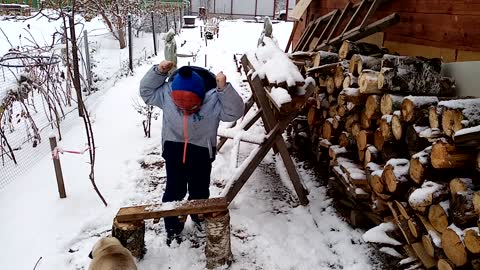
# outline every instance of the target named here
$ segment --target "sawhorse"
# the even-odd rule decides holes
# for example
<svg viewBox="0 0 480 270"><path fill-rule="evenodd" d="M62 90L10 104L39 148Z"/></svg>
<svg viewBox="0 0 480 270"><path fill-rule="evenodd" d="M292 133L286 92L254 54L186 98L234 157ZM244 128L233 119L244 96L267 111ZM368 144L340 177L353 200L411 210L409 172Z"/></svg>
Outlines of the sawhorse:
<svg viewBox="0 0 480 270"><path fill-rule="evenodd" d="M252 119L240 127L244 130L248 130L258 119L262 118L267 134L265 140L254 150L250 154L245 162L237 170L233 177L232 182L228 189L224 191L224 196L230 204L254 171L270 150L272 147L275 153L279 153L283 161L298 197L301 205L308 204L307 192L304 187L297 171L294 163L291 158L284 140L282 134L292 120L296 118L300 111L301 106L306 103L307 99L313 94L315 86L311 84L306 85L304 95L298 96L292 96L292 101L287 104L278 105L269 94L268 89L269 86L264 87L262 80L257 76L252 76L255 71L249 61L245 54L242 58L242 64L250 86L252 91L252 97L247 103L245 115L252 106L256 103L258 110ZM228 138L221 138L217 147L217 149L221 148Z"/></svg>

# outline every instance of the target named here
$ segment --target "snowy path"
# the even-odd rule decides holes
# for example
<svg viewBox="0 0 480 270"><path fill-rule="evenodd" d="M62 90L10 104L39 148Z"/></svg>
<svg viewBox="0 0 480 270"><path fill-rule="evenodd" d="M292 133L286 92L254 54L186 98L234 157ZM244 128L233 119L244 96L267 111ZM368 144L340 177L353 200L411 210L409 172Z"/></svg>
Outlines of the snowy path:
<svg viewBox="0 0 480 270"><path fill-rule="evenodd" d="M90 261L87 256L93 244L100 236L107 235L118 208L135 203L149 203L160 200L165 182L165 173L161 157L160 138L161 121L153 121L151 140L144 138L141 124L142 118L133 108L133 99L138 98L138 83L150 65L137 68L134 76L120 80L90 107L94 121L95 138L97 146L96 180L109 203L109 207L104 207L93 191L88 178L87 156L63 155L61 159L68 198L59 200L50 155L46 156L27 172L0 193L0 239L2 243L0 255L0 269L32 269L38 258L43 257L36 269L87 269ZM232 245L235 262L230 269L374 269L368 246L363 243L360 232L352 229L337 216L326 194L325 187L319 185L310 172L299 167L300 172L309 190L310 203L307 207L298 206L296 200L282 184L276 172L273 157L269 157L262 163L231 205ZM205 261L203 246L195 249L189 240L171 248L166 246L163 223L155 224L147 222L146 244L148 250L146 256L139 264L139 269L203 269ZM220 38L207 48L212 71L224 70L237 89L241 89L241 78L237 75L233 61L233 53L242 53L246 50L255 48L262 24L234 22L223 22ZM226 144L214 163L211 190L212 196L219 195L232 173L231 144ZM81 149L84 143L84 133L81 122L65 135L65 139L60 145L67 149ZM284 44L292 25L281 23L273 27L280 44ZM177 42L199 39L198 28L183 33ZM241 156L245 157L250 150L248 146L241 145ZM188 234L193 230L189 222L184 232Z"/></svg>

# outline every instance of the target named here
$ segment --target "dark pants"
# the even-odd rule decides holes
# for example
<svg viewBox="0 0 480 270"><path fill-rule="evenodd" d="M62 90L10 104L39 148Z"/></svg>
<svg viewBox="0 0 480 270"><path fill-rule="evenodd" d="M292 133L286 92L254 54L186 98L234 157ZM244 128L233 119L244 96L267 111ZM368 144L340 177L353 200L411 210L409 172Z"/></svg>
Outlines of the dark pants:
<svg viewBox="0 0 480 270"><path fill-rule="evenodd" d="M203 199L209 199L209 194L210 176L213 160L210 156L210 152L207 148L194 145L188 144L187 148L185 165L183 162L184 143L166 141L164 144L163 154L166 164L167 180L166 189L161 202L181 201L185 198L188 189L188 200ZM184 223L179 221L178 217L168 217L164 219L167 235L171 236L180 234L184 227ZM196 216L191 216L194 221L199 221ZM214 148L211 153L215 153Z"/></svg>

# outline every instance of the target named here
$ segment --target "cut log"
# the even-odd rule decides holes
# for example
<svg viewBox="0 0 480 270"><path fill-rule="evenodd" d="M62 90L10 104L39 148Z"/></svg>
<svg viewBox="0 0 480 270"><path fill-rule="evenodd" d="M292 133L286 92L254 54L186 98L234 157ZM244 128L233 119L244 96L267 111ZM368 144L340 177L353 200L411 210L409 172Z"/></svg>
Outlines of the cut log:
<svg viewBox="0 0 480 270"><path fill-rule="evenodd" d="M372 125L373 124L371 119L369 119L366 115L365 110L362 110L360 114L360 122L362 129L369 129L373 128Z"/></svg>
<svg viewBox="0 0 480 270"><path fill-rule="evenodd" d="M390 141L393 139L392 124L392 115L383 115L380 121L380 128L384 141Z"/></svg>
<svg viewBox="0 0 480 270"><path fill-rule="evenodd" d="M411 210L408 206L408 203L395 200L395 204L400 213L403 217L403 218L407 220L413 217L414 213L413 214Z"/></svg>
<svg viewBox="0 0 480 270"><path fill-rule="evenodd" d="M329 95L333 95L335 92L336 91L334 77L332 76L327 76L326 83L326 88L327 92Z"/></svg>
<svg viewBox="0 0 480 270"><path fill-rule="evenodd" d="M368 130L361 130L357 136L356 138L357 144L357 148L360 150L366 150L368 144L372 144L373 142L373 132L372 132Z"/></svg>
<svg viewBox="0 0 480 270"><path fill-rule="evenodd" d="M122 244L126 248L131 252L133 256L139 259L142 259L145 253L145 245L144 241L145 231L145 223L143 220L126 222L125 223L119 222L116 217L113 223L112 232L112 236L117 238Z"/></svg>
<svg viewBox="0 0 480 270"><path fill-rule="evenodd" d="M450 79L448 83L440 74L441 68L441 59L428 59L416 57L385 55L384 54L382 62L382 70L379 79L379 88L393 92L416 95L433 96L443 96L452 95L453 91L453 86Z"/></svg>
<svg viewBox="0 0 480 270"><path fill-rule="evenodd" d="M352 134L344 131L344 132L341 133L339 137L339 145L348 149L355 145L356 143L354 138Z"/></svg>
<svg viewBox="0 0 480 270"><path fill-rule="evenodd" d="M442 258L438 260L437 265L438 270L455 270L456 267L455 266L451 261L446 258Z"/></svg>
<svg viewBox="0 0 480 270"><path fill-rule="evenodd" d="M449 219L448 210L450 206L450 204L448 200L447 200L438 204L434 204L429 207L428 214L428 219L430 223L435 229L437 231L441 233L443 233L447 228L450 223Z"/></svg>
<svg viewBox="0 0 480 270"><path fill-rule="evenodd" d="M465 236L464 241L465 239L465 245L468 251L474 254L480 254L480 235L478 227L473 227L475 228L469 228L464 231L465 232Z"/></svg>
<svg viewBox="0 0 480 270"><path fill-rule="evenodd" d="M365 95L361 95L359 89L357 88L344 88L340 93L338 97L339 102L343 102L345 103L350 102L357 105L364 105L367 97Z"/></svg>
<svg viewBox="0 0 480 270"><path fill-rule="evenodd" d="M480 191L475 191L473 195L473 199L472 199L473 201L474 209L477 215L480 216ZM480 223L479 226L480 228Z"/></svg>
<svg viewBox="0 0 480 270"><path fill-rule="evenodd" d="M379 89L378 84L378 77L379 73L378 71L368 70L363 70L363 71L359 77L359 83L360 93L365 94L382 94L382 91Z"/></svg>
<svg viewBox="0 0 480 270"><path fill-rule="evenodd" d="M435 105L439 102L437 97L413 96L408 96L403 99L401 107L402 117L405 122L409 123L413 123L419 125L429 125L429 110L430 106Z"/></svg>
<svg viewBox="0 0 480 270"><path fill-rule="evenodd" d="M431 162L433 167L438 169L457 168L471 168L475 166L476 158L476 153L468 151L461 151L455 148L454 144L451 144L444 139L441 139L434 143L432 147L431 158Z"/></svg>
<svg viewBox="0 0 480 270"><path fill-rule="evenodd" d="M415 239L418 239L420 237L423 230L422 231L422 226L415 218L411 218L409 219L408 220L408 227L412 235Z"/></svg>
<svg viewBox="0 0 480 270"><path fill-rule="evenodd" d="M394 139L398 141L402 139L404 134L404 124L401 117L401 112L399 111L395 111L392 116L392 121L391 126L392 132Z"/></svg>
<svg viewBox="0 0 480 270"><path fill-rule="evenodd" d="M352 124L351 132L355 139L358 135L362 129L360 123L356 122Z"/></svg>
<svg viewBox="0 0 480 270"><path fill-rule="evenodd" d="M412 248L414 249L417 256L421 261L423 265L426 269L431 269L436 267L436 263L435 259L427 254L421 242L417 242L412 244Z"/></svg>
<svg viewBox="0 0 480 270"><path fill-rule="evenodd" d="M438 257L439 254L443 253L442 249L441 251L441 239L439 235L436 232L432 231L427 231L429 232L423 235L422 236L422 243L427 253L428 254L433 257Z"/></svg>
<svg viewBox="0 0 480 270"><path fill-rule="evenodd" d="M449 183L450 192L453 198L454 195L461 192L467 192L465 191L473 190L474 187L472 179L468 178L453 178Z"/></svg>
<svg viewBox="0 0 480 270"><path fill-rule="evenodd" d="M429 125L432 129L435 128L441 128L441 113L442 115L441 109L439 106L437 110L437 106L433 105L429 107Z"/></svg>
<svg viewBox="0 0 480 270"><path fill-rule="evenodd" d="M480 151L480 125L472 127L462 129L455 132L455 134L453 138L455 143L455 146L460 149L479 149Z"/></svg>
<svg viewBox="0 0 480 270"><path fill-rule="evenodd" d="M350 152L345 148L338 145L333 145L327 150L329 151L329 155L331 159L335 160L340 157L349 157L351 156L351 152Z"/></svg>
<svg viewBox="0 0 480 270"><path fill-rule="evenodd" d="M341 64L339 64L335 70L334 79L334 84L336 89L342 89L343 85L343 82L345 78L346 74L348 74L348 70Z"/></svg>
<svg viewBox="0 0 480 270"><path fill-rule="evenodd" d="M372 145L368 145L365 151L365 157L364 164L366 165L371 162L377 162L381 161L381 155L379 151ZM373 138L373 132L372 134L372 140Z"/></svg>
<svg viewBox="0 0 480 270"><path fill-rule="evenodd" d="M358 88L358 77L353 75L352 73L347 73L343 82L343 88Z"/></svg>
<svg viewBox="0 0 480 270"><path fill-rule="evenodd" d="M402 96L395 95L391 94L384 94L381 99L381 111L382 115L393 114L394 111L399 110L401 109L401 105L404 97Z"/></svg>
<svg viewBox="0 0 480 270"><path fill-rule="evenodd" d="M333 123L332 121L333 128L337 130L338 129L341 127L343 127L343 121L341 117L337 115L338 116L333 117Z"/></svg>
<svg viewBox="0 0 480 270"><path fill-rule="evenodd" d="M470 227L475 226L479 218L475 211L473 201L473 190L468 190L468 191L456 193L455 194L450 201L450 210L453 222L457 226L464 229Z"/></svg>
<svg viewBox="0 0 480 270"><path fill-rule="evenodd" d="M313 64L315 67L327 64L331 64L336 63L339 61L339 57L337 53L322 51L318 51L315 55L314 57Z"/></svg>
<svg viewBox="0 0 480 270"><path fill-rule="evenodd" d="M432 147L430 146L419 152L411 157L409 171L410 178L418 185L421 185L427 178L431 169L430 156Z"/></svg>
<svg viewBox="0 0 480 270"><path fill-rule="evenodd" d="M417 189L412 192L408 199L409 206L418 213L424 213L428 207L434 204L437 204L448 199L449 197L448 185L437 183L430 181L425 181L420 188Z"/></svg>
<svg viewBox="0 0 480 270"><path fill-rule="evenodd" d="M349 65L348 72L356 76L358 76L359 75L357 63L358 62L360 57L356 54L357 55L353 55L349 62Z"/></svg>
<svg viewBox="0 0 480 270"><path fill-rule="evenodd" d="M438 107L442 108L442 129L445 135L449 136L453 136L454 133L464 128L480 125L480 97L475 99L462 99L454 100L442 101L438 103Z"/></svg>
<svg viewBox="0 0 480 270"><path fill-rule="evenodd" d="M421 132L429 128L427 127L418 126L412 125L410 125L406 127L405 141L407 145L409 156L411 156L424 149L431 144L430 143L426 138L420 136Z"/></svg>
<svg viewBox="0 0 480 270"><path fill-rule="evenodd" d="M345 59L349 60L355 54L368 55L366 56L373 55L382 54L383 52L384 51L377 46L373 44L368 43L358 42L344 41L341 46L339 50L339 55L340 59Z"/></svg>
<svg viewBox="0 0 480 270"><path fill-rule="evenodd" d="M459 229L454 226L449 226L442 235L442 247L448 259L456 266L461 266L465 265L468 261L467 253L466 248L463 242L463 232Z"/></svg>
<svg viewBox="0 0 480 270"><path fill-rule="evenodd" d="M379 169L381 170L377 170L371 173L371 178L369 184L372 190L377 194L382 194L386 191L385 186L385 184L382 177L383 171L383 169Z"/></svg>
<svg viewBox="0 0 480 270"><path fill-rule="evenodd" d="M390 159L386 164L382 176L384 179L388 191L394 194L405 195L409 188L408 179L408 175L409 161L405 159Z"/></svg>
<svg viewBox="0 0 480 270"><path fill-rule="evenodd" d="M230 222L230 216L228 211L227 211L214 215L212 214L207 216L206 220L206 224L207 238L205 249L206 263L206 269L212 269L225 265L230 265L233 261L233 257L231 249Z"/></svg>
<svg viewBox="0 0 480 270"><path fill-rule="evenodd" d="M383 146L385 142L383 138L382 133L380 129L381 128L377 128L374 133L374 145L377 149L377 150L381 151L383 150Z"/></svg>
<svg viewBox="0 0 480 270"><path fill-rule="evenodd" d="M322 128L322 138L328 140L333 143L334 143L336 130L333 127L333 118L329 118L325 120L325 121Z"/></svg>
<svg viewBox="0 0 480 270"><path fill-rule="evenodd" d="M348 132L352 132L352 128L353 124L359 121L359 115L357 114L350 114L352 115L348 115L345 121L345 130Z"/></svg>
<svg viewBox="0 0 480 270"><path fill-rule="evenodd" d="M365 113L368 119L377 119L381 117L380 104L381 97L378 95L369 95L366 101L365 109Z"/></svg>
<svg viewBox="0 0 480 270"><path fill-rule="evenodd" d="M358 58L359 58L356 62L358 74L362 74L364 70L371 70L379 72L381 68L381 63L382 59L376 57L359 55Z"/></svg>

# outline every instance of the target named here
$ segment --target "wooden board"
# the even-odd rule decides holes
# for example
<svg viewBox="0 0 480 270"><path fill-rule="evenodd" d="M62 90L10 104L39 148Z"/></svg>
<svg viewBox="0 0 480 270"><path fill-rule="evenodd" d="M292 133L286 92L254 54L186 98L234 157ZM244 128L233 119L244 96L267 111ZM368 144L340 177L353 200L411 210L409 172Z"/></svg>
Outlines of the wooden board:
<svg viewBox="0 0 480 270"><path fill-rule="evenodd" d="M117 222L127 222L150 219L155 219L173 216L185 216L191 214L213 213L226 211L228 206L226 198L222 197L220 198L216 198L200 200L196 200L165 203L161 204L136 206L120 208L116 216Z"/></svg>
<svg viewBox="0 0 480 270"><path fill-rule="evenodd" d="M296 3L295 7L292 13L288 15L290 16L289 17L294 19L296 20L300 20L300 19L305 12L309 6L311 4L312 0L301 0Z"/></svg>
<svg viewBox="0 0 480 270"><path fill-rule="evenodd" d="M385 41L383 46L387 48L392 54L397 53L401 55L410 56L420 56L430 58L442 58L443 62L454 62L456 57L456 50L454 49L433 47L429 46L419 45L408 43L404 43L392 41Z"/></svg>
<svg viewBox="0 0 480 270"><path fill-rule="evenodd" d="M468 51L459 50L458 52L457 50L457 56L456 61L460 62L467 61L480 61L480 52Z"/></svg>
<svg viewBox="0 0 480 270"><path fill-rule="evenodd" d="M417 256L421 261L426 269L430 269L436 267L436 260L432 257L427 254L423 246L422 242L412 243L412 248L413 248Z"/></svg>

